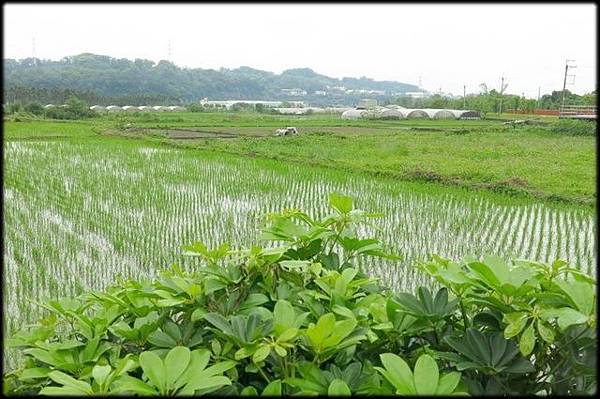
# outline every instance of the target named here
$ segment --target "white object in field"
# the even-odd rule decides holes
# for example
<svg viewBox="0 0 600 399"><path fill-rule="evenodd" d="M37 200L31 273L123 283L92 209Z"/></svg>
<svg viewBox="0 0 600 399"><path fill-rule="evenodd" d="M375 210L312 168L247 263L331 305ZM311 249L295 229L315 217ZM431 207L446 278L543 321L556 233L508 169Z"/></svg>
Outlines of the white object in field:
<svg viewBox="0 0 600 399"><path fill-rule="evenodd" d="M101 105L95 105L90 107L90 110L97 111L103 111L107 108Z"/></svg>
<svg viewBox="0 0 600 399"><path fill-rule="evenodd" d="M135 112L139 111L137 107L133 106L123 106L122 109L123 111L128 112Z"/></svg>
<svg viewBox="0 0 600 399"><path fill-rule="evenodd" d="M106 110L110 112L118 112L122 111L122 108L119 106L111 105L106 107Z"/></svg>
<svg viewBox="0 0 600 399"><path fill-rule="evenodd" d="M285 127L287 128L277 129L275 132L275 136L281 136L294 135L298 133L298 131L296 127Z"/></svg>

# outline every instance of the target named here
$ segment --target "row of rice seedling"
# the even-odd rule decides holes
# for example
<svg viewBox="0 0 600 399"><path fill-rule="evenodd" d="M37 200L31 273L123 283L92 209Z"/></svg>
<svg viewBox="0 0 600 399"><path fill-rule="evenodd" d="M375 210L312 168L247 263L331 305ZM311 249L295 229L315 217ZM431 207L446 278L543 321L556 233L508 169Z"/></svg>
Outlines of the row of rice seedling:
<svg viewBox="0 0 600 399"><path fill-rule="evenodd" d="M116 139L90 143L78 141L5 142L4 214L5 218L5 333L10 333L39 315L41 310L29 301L75 293L83 289L102 289L118 276L149 275L173 262L192 267L178 255L180 246L199 240L212 247L226 241L245 246L255 239L260 215L288 208L301 208L321 217L327 212L324 199L333 191L352 195L359 207L386 215L375 223L380 230L374 233L404 258L400 261L362 262L361 266L391 286L408 289L428 282L411 266L431 252L453 258L488 253L549 261L560 257L593 275L595 262L593 213L590 208L561 206L504 198L500 201L482 194L452 189L417 189L418 183L409 183L275 161L210 154L198 151L156 147L143 143Z"/></svg>

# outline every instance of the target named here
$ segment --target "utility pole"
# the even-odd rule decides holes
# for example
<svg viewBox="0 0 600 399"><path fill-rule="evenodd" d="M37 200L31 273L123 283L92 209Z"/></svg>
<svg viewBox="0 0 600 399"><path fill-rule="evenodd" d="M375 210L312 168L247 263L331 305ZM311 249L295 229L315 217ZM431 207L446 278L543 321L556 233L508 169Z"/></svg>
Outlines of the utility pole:
<svg viewBox="0 0 600 399"><path fill-rule="evenodd" d="M561 104L560 108L562 109L563 108L565 104L566 92L566 88L568 72L569 68L575 68L577 67L573 65L569 65L569 62L573 62L576 60L571 60L567 59L565 63L565 69L563 87L562 93ZM573 76L575 75L571 75L569 76Z"/></svg>
<svg viewBox="0 0 600 399"><path fill-rule="evenodd" d="M32 56L33 64L36 65L36 56L35 41L35 37L32 37Z"/></svg>
<svg viewBox="0 0 600 399"><path fill-rule="evenodd" d="M539 109L540 96L541 92L541 86L538 86L538 93L536 107L537 108Z"/></svg>
<svg viewBox="0 0 600 399"><path fill-rule="evenodd" d="M499 114L503 113L502 112L503 100L503 93L505 88L504 81L505 79L503 75L501 78L500 93L500 97Z"/></svg>
<svg viewBox="0 0 600 399"><path fill-rule="evenodd" d="M466 85L463 85L463 109L466 109Z"/></svg>

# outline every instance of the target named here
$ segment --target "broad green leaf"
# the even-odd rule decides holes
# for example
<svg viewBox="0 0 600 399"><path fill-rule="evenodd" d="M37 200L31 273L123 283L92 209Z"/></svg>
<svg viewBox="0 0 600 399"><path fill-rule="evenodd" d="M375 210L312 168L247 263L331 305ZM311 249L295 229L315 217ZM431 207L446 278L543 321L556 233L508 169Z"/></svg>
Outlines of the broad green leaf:
<svg viewBox="0 0 600 399"><path fill-rule="evenodd" d="M281 357L285 357L287 354L287 353L286 349L281 346L277 345L275 345L274 348L275 352Z"/></svg>
<svg viewBox="0 0 600 399"><path fill-rule="evenodd" d="M201 308L196 308L191 315L191 321L194 322L202 319L207 312L205 309Z"/></svg>
<svg viewBox="0 0 600 399"><path fill-rule="evenodd" d="M572 325L582 324L588 322L588 316L585 315L571 308L567 307L556 309L549 309L542 312L542 316L545 320L549 320L556 317L559 328L563 331Z"/></svg>
<svg viewBox="0 0 600 399"><path fill-rule="evenodd" d="M329 202L331 206L342 214L348 214L353 208L353 202L351 197L342 195L337 193L331 193L329 196Z"/></svg>
<svg viewBox="0 0 600 399"><path fill-rule="evenodd" d="M433 395L436 393L439 379L439 369L436 362L431 356L424 354L417 359L414 369L414 384L418 395Z"/></svg>
<svg viewBox="0 0 600 399"><path fill-rule="evenodd" d="M228 335L234 335L230 325L225 317L220 314L216 313L208 313L204 315L204 319L206 320L214 326L219 330Z"/></svg>
<svg viewBox="0 0 600 399"><path fill-rule="evenodd" d="M248 296L248 297L240 307L240 309L244 309L251 308L261 305L267 302L269 302L269 300L267 296L261 293L253 293Z"/></svg>
<svg viewBox="0 0 600 399"><path fill-rule="evenodd" d="M99 385L103 385L106 380L106 379L112 370L111 366L109 365L100 366L102 365L96 365L92 370L92 375L94 379Z"/></svg>
<svg viewBox="0 0 600 399"><path fill-rule="evenodd" d="M252 356L255 350L246 347L242 347L234 353L234 358L235 360L239 360Z"/></svg>
<svg viewBox="0 0 600 399"><path fill-rule="evenodd" d="M273 316L273 321L276 325L278 324L287 327L292 327L294 322L295 316L295 312L293 306L287 300L279 299L276 303L274 307Z"/></svg>
<svg viewBox="0 0 600 399"><path fill-rule="evenodd" d="M556 283L569 297L577 307L578 310L586 316L592 314L593 308L596 300L595 295L596 286L578 278L569 281L561 280L557 280Z"/></svg>
<svg viewBox="0 0 600 399"><path fill-rule="evenodd" d="M523 330L528 320L528 316L524 313L512 313L504 316L505 320L508 324L504 331L504 336L507 340L519 334Z"/></svg>
<svg viewBox="0 0 600 399"><path fill-rule="evenodd" d="M23 380L43 378L47 377L50 372L53 371L49 368L43 367L36 367L34 368L29 368L25 369L19 374L18 378L19 380Z"/></svg>
<svg viewBox="0 0 600 399"><path fill-rule="evenodd" d="M229 378L222 376L214 376L199 380L192 381L185 386L178 394L185 395L193 395L195 391L216 388L221 387L227 385L231 385L231 381Z"/></svg>
<svg viewBox="0 0 600 399"><path fill-rule="evenodd" d="M295 338L297 335L299 331L297 328L289 328L286 330L278 337L277 342L284 342L289 341Z"/></svg>
<svg viewBox="0 0 600 399"><path fill-rule="evenodd" d="M335 323L335 315L332 313L327 313L319 318L316 325L310 327L306 330L306 334L313 345L319 347L321 346L323 342L333 331Z"/></svg>
<svg viewBox="0 0 600 399"><path fill-rule="evenodd" d="M91 386L87 383L83 381L76 380L76 379L60 371L51 371L48 375L52 380L74 390L78 390L82 393L87 394L91 394L92 390Z"/></svg>
<svg viewBox="0 0 600 399"><path fill-rule="evenodd" d="M258 363L263 361L263 360L267 358L270 353L271 348L267 345L264 345L259 347L257 351L253 353L252 359L254 363Z"/></svg>
<svg viewBox="0 0 600 399"><path fill-rule="evenodd" d="M152 352L147 351L141 353L139 357L139 362L144 372L154 386L157 387L160 392L164 392L166 387L166 371L163 362L156 354Z"/></svg>
<svg viewBox="0 0 600 399"><path fill-rule="evenodd" d="M177 342L168 334L159 329L157 329L148 336L147 340L152 344L158 347L163 348L171 348L176 346Z"/></svg>
<svg viewBox="0 0 600 399"><path fill-rule="evenodd" d="M536 326L539 334L541 338L545 341L550 344L553 343L555 338L554 333L551 328L545 325L541 320L537 320Z"/></svg>
<svg viewBox="0 0 600 399"><path fill-rule="evenodd" d="M454 392L455 388L458 386L461 377L461 373L457 372L451 372L444 375L439 379L438 387L437 388L436 395L448 395Z"/></svg>
<svg viewBox="0 0 600 399"><path fill-rule="evenodd" d="M494 288L499 287L502 285L501 281L496 275L494 271L491 267L486 264L479 262L473 262L468 264L468 266L478 277L488 285Z"/></svg>
<svg viewBox="0 0 600 399"><path fill-rule="evenodd" d="M164 365L166 373L166 386L170 388L173 387L176 381L181 375L185 370L190 362L191 358L190 350L186 347L180 346L176 346L175 348L171 349L166 356L164 361Z"/></svg>
<svg viewBox="0 0 600 399"><path fill-rule="evenodd" d="M533 323L530 323L528 327L526 328L519 341L519 347L520 351L524 356L528 356L532 352L535 345L535 333Z"/></svg>
<svg viewBox="0 0 600 399"><path fill-rule="evenodd" d="M70 386L64 386L62 387L44 387L39 391L39 395L58 396L72 396L70 395L76 396L91 395L91 392L84 392L74 387Z"/></svg>
<svg viewBox="0 0 600 399"><path fill-rule="evenodd" d="M323 340L322 344L324 348L326 348L334 346L341 342L342 340L352 332L357 324L357 321L354 319L348 319L340 321L334 323L333 330L329 330L331 335Z"/></svg>
<svg viewBox="0 0 600 399"><path fill-rule="evenodd" d="M240 396L258 396L258 391L252 386L248 386L244 388L243 388L241 392L240 391Z"/></svg>
<svg viewBox="0 0 600 399"><path fill-rule="evenodd" d="M352 311L346 307L345 306L335 305L333 308L333 312L340 315L341 316L351 319L355 319L356 317Z"/></svg>
<svg viewBox="0 0 600 399"><path fill-rule="evenodd" d="M406 395L415 395L416 391L413 379L413 374L406 362L400 357L394 354L388 353L380 354L381 360L388 374L383 374L396 389L398 393ZM376 368L377 370L381 372L381 368Z"/></svg>
<svg viewBox="0 0 600 399"><path fill-rule="evenodd" d="M351 396L351 391L347 384L342 380L340 379L334 379L331 383L328 388L327 395L330 396Z"/></svg>
<svg viewBox="0 0 600 399"><path fill-rule="evenodd" d="M353 268L347 268L343 270L342 274L342 278L346 284L349 284L354 278L358 272L358 270Z"/></svg>
<svg viewBox="0 0 600 399"><path fill-rule="evenodd" d="M301 378L287 378L283 381L291 386L299 388L304 391L319 393L325 393L323 387L317 383Z"/></svg>
<svg viewBox="0 0 600 399"><path fill-rule="evenodd" d="M261 395L262 396L281 396L282 394L282 384L280 379L276 379L276 380L271 381L264 389Z"/></svg>

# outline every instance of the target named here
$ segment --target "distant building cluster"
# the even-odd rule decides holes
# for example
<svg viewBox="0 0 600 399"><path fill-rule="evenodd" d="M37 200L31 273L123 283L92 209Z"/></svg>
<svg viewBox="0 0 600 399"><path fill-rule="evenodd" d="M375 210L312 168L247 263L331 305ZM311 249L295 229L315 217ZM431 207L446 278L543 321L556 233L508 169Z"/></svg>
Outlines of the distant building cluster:
<svg viewBox="0 0 600 399"><path fill-rule="evenodd" d="M307 91L299 88L292 88L290 89L281 89L281 92L284 94L291 96L305 96L307 95Z"/></svg>
<svg viewBox="0 0 600 399"><path fill-rule="evenodd" d="M319 114L329 113L334 114L341 114L346 111L352 109L348 107L300 107L279 107L274 109L280 114L297 115L302 115L314 113Z"/></svg>
<svg viewBox="0 0 600 399"><path fill-rule="evenodd" d="M392 93L385 90L363 89L350 89L343 86L326 86L326 90L315 90L312 94L316 96L326 96L330 94L339 94L362 95L384 95L388 94L395 95L402 95L405 93L398 93L396 92ZM283 88L285 89L280 89L281 93L290 96L298 97L301 96L307 96L308 92L305 90L300 88Z"/></svg>
<svg viewBox="0 0 600 399"><path fill-rule="evenodd" d="M222 108L229 109L233 106L237 104L244 105L250 105L255 106L259 104L265 107L270 108L275 108L280 107L286 103L291 107L305 107L306 103L303 101L274 101L252 100L214 100L210 101L206 99L200 100L200 105L207 107Z"/></svg>

